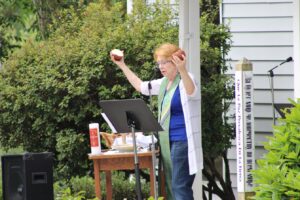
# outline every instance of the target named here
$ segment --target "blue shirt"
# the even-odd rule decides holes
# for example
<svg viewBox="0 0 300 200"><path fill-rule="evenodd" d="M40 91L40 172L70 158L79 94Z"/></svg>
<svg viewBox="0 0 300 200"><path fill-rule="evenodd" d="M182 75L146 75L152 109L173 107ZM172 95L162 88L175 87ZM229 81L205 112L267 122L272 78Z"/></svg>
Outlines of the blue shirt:
<svg viewBox="0 0 300 200"><path fill-rule="evenodd" d="M185 141L187 140L185 123L184 121L184 117L181 100L180 95L179 87L177 87L172 98L171 105L171 113L170 120L169 133L170 141Z"/></svg>

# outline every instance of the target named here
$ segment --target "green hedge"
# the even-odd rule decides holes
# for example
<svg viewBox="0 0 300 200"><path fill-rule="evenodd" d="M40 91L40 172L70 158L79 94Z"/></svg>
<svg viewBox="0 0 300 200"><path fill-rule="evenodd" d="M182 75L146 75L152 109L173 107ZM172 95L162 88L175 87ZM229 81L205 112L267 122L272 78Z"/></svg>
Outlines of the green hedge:
<svg viewBox="0 0 300 200"><path fill-rule="evenodd" d="M258 160L258 169L253 170L254 180L257 185L255 189L256 194L254 199L259 200L293 200L300 199L300 100L297 103L293 101L294 107L289 114L286 110L286 118L280 120L280 124L274 127L274 136L269 138L269 142L265 143L265 149L268 151L262 159Z"/></svg>
<svg viewBox="0 0 300 200"><path fill-rule="evenodd" d="M54 186L55 195L55 199L60 199L64 200L68 198L81 199L95 199L94 179L88 176L79 177L73 177L68 181L60 181L55 183ZM129 200L136 198L135 181L134 180L130 180L126 177L124 172L120 171L113 171L112 175L113 195L113 200L122 200L125 198ZM150 184L145 182L142 178L141 182L142 190L142 196L147 199L150 195ZM101 189L102 199L106 199L106 191L105 174L101 173L102 178L101 179Z"/></svg>

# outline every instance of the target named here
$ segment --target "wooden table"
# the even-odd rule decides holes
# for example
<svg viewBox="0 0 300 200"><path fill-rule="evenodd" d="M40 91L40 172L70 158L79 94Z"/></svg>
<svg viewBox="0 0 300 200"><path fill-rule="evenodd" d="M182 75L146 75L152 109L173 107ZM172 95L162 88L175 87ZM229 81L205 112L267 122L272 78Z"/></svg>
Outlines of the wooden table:
<svg viewBox="0 0 300 200"><path fill-rule="evenodd" d="M106 174L106 186L107 200L112 200L112 189L111 170L130 170L135 169L134 160L134 152L118 153L114 153L116 152L111 153L103 152L102 154L96 155L89 154L89 159L93 160L94 167L95 187L96 197L101 199L101 182L100 171L104 171ZM154 179L152 161L152 154L151 150L146 152L138 152L138 156L139 166L140 169L149 169L150 173L150 195L154 197ZM162 188L163 196L165 196L164 188ZM164 185L164 179L161 184Z"/></svg>

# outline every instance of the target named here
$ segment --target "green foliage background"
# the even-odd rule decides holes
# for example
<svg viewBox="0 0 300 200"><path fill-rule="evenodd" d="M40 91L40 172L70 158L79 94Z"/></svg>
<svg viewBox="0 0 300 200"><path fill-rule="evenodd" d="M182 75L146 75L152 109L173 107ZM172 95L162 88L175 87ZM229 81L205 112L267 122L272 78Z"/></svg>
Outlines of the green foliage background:
<svg viewBox="0 0 300 200"><path fill-rule="evenodd" d="M110 50L114 48L125 49L126 61L130 66L135 66L133 70L144 79L149 79L152 73L153 61L152 53L155 46L163 42L177 42L178 28L169 22L172 17L170 10L157 5L147 8L141 3L136 3L133 15L126 17L121 3L109 8L105 3L93 3L82 13L74 9L67 9L54 24L54 32L48 40L40 42L29 42L10 56L3 65L0 76L0 141L3 146L8 148L23 146L25 150L33 152L48 150L56 153L58 164L58 174L68 177L72 174L82 175L88 168L87 154L90 150L88 138L88 124L92 122L98 122L102 123L100 115L101 111L98 102L104 99L118 99L135 97L138 95L133 93L133 89L126 80L120 70L110 61L109 54Z"/></svg>
<svg viewBox="0 0 300 200"><path fill-rule="evenodd" d="M297 102L293 102L294 106L289 114L286 109L286 119L281 119L280 124L274 127L274 136L269 138L269 140L264 146L267 152L262 159L258 160L258 168L253 171L254 181L257 185L255 189L256 194L254 199L259 200L265 200L269 199L276 200L287 200L300 199L300 124L300 100Z"/></svg>
<svg viewBox="0 0 300 200"><path fill-rule="evenodd" d="M51 26L53 19L56 19L61 11L68 8L73 7L80 10L85 8L91 0L59 0L61 1L45 0L0 0L0 62L4 58L8 57L10 53L24 45L25 42L29 40L34 41L43 40L47 38L51 32Z"/></svg>

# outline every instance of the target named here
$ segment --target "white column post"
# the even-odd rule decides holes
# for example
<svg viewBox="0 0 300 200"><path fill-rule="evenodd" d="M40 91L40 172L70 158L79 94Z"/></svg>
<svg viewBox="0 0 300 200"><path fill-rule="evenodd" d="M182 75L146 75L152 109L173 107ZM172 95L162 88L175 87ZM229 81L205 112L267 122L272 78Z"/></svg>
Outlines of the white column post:
<svg viewBox="0 0 300 200"><path fill-rule="evenodd" d="M300 5L299 0L294 0L293 3L294 13L293 18L294 22L293 27L294 40L293 44L294 48L294 53L293 57L294 63L294 98L300 98L300 55Z"/></svg>
<svg viewBox="0 0 300 200"><path fill-rule="evenodd" d="M180 0L179 3L179 46L186 52L188 60L187 61L187 65L191 73L195 76L195 80L199 83L199 89L201 84L200 67L200 13L199 0ZM202 200L202 170L196 174L196 177L193 186L194 196L195 200ZM199 111L201 114L201 107ZM199 122L199 123L201 127L201 122Z"/></svg>
<svg viewBox="0 0 300 200"><path fill-rule="evenodd" d="M133 0L127 0L127 14L131 14L133 9Z"/></svg>
<svg viewBox="0 0 300 200"><path fill-rule="evenodd" d="M253 190L253 178L251 172L255 167L254 142L254 128L253 105L253 80L252 63L245 58L236 64L235 81L236 119L236 143L237 165L237 176L238 196L238 200L247 200L254 195Z"/></svg>

